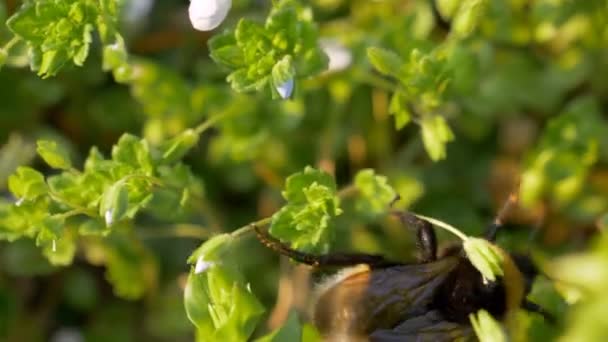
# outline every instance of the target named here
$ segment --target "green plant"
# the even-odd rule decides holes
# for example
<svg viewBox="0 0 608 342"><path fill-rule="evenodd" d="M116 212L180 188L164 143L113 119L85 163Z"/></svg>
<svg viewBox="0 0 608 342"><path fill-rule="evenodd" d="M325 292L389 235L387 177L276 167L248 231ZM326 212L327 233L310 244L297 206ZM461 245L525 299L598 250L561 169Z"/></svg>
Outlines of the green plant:
<svg viewBox="0 0 608 342"><path fill-rule="evenodd" d="M270 233L299 250L316 253L340 249L385 254L394 259L410 258L414 240L385 215L392 204L431 217L463 240L468 257L489 281L502 274L501 257L492 245L475 238L501 205L501 197L519 186L521 208L508 217L511 224L499 234L499 244L513 250L529 251L545 275L535 280L530 297L557 317L557 324L548 324L536 315L518 312L514 324L503 328L483 310L470 318L479 339L547 340L597 340L607 335L606 327L584 317L606 317L603 295L608 246L604 243L608 208L606 111L607 85L608 9L605 1L363 0L267 1L234 0L227 18L217 33L201 34L186 26L175 29L171 18L185 18L185 4L131 0L25 0L20 4L1 2L0 57L0 140L0 191L0 337L12 340L46 340L70 327L91 340L233 340L312 341L320 339L296 302L293 310L279 310L286 298L276 298L278 280L294 289L295 282L251 236L251 224L268 225ZM340 69L328 69L337 49L348 57ZM528 239L534 225L539 231L537 239Z"/></svg>

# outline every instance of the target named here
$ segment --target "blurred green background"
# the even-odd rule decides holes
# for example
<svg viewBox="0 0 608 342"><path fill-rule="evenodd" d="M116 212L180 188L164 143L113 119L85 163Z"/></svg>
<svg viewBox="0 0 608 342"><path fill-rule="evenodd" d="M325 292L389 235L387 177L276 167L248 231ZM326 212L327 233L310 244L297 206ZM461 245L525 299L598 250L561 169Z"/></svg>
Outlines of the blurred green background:
<svg viewBox="0 0 608 342"><path fill-rule="evenodd" d="M191 341L195 335L184 311L183 290L189 269L185 260L200 243L215 233L228 231L272 214L282 206L281 190L286 177L310 164L335 175L339 187L349 185L358 169L373 168L385 176L402 197L399 206L443 220L474 236L481 233L510 193L520 185L522 204L508 216L508 224L499 234L499 244L511 250L529 251L551 279L539 276L531 297L559 318L554 326L533 315L521 314L525 324L514 340L602 341L608 339L608 301L602 293L608 288L608 135L608 2L601 0L488 0L474 31L450 44L449 58L433 60L434 53L452 37L429 0L310 0L320 36L351 57L349 65L297 81L295 97L287 101L272 100L266 92L236 93L225 80L228 71L210 60L207 39L245 17L262 21L270 9L270 1L234 0L228 17L216 32L193 31L187 16L188 1L123 0L118 21L136 77L120 84L101 68L101 45L96 35L84 66L66 65L56 76L42 79L29 69L26 46L14 46L0 74L0 191L3 207L16 200L7 189L7 178L21 165L29 165L47 175L57 174L35 155L37 139L55 140L67 147L76 169L80 169L92 145L108 156L123 132L140 136L155 145L226 111L232 114L206 130L182 162L191 167L198 192L185 207L175 207L175 194L160 191L135 219L123 222L107 236L75 236L77 249L70 265L51 265L33 239L0 242L0 341ZM238 244L239 262L253 290L266 307L268 320L259 325L256 335L281 325L288 313L278 303L290 302L301 309L308 289L306 272L280 259L249 237ZM403 261L413 257L414 241L396 222L358 212L346 199L331 249L380 253ZM425 121L425 101L440 101L429 110L445 119L454 135L446 145L445 158L433 161L426 152L435 135L422 140L420 126ZM366 55L369 47L387 48L412 64L410 76L396 80L377 72ZM396 130L392 96L400 82L411 88L411 101L421 105L411 112L412 122ZM440 17L449 22L462 1L437 1ZM17 0L0 1L2 23L22 6ZM441 71L414 64L413 50L430 57ZM296 295L291 299L277 298L279 280ZM2 45L12 37L4 25L0 30ZM448 80L440 92L436 80ZM452 238L441 231L440 240Z"/></svg>

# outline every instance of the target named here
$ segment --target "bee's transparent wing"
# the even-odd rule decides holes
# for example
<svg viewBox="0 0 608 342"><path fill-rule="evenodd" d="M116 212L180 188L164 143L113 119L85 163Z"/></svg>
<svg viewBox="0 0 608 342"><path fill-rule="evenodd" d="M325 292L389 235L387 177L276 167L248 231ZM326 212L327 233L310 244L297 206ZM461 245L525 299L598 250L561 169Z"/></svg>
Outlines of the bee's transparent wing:
<svg viewBox="0 0 608 342"><path fill-rule="evenodd" d="M445 321L437 311L431 311L425 314L411 318L403 322L391 329L382 329L374 331L369 337L369 341L377 342L418 341L468 341L473 339L472 331L470 327L452 322Z"/></svg>

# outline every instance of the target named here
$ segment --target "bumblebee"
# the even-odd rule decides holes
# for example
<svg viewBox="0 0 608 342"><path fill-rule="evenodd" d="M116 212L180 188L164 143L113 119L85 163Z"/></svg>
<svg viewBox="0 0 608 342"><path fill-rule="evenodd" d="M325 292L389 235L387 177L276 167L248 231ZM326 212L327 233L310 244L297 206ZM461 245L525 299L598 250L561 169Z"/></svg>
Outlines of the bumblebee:
<svg viewBox="0 0 608 342"><path fill-rule="evenodd" d="M269 248L298 262L317 267L347 267L331 279L318 287L313 313L313 322L326 341L454 341L475 339L468 316L483 308L498 319L505 320L508 314L519 308L538 313L550 320L551 315L537 305L525 299L531 288L532 281L539 272L527 255L505 253L504 276L493 282L486 281L465 255L461 244L451 246L438 253L436 236L433 224L406 211L393 211L393 215L397 216L405 226L415 231L419 257L416 263L404 263L387 260L383 256L357 253L337 253L322 255L307 254L293 249L258 227L254 227L259 240ZM500 213L486 231L485 239L493 243L502 222Z"/></svg>

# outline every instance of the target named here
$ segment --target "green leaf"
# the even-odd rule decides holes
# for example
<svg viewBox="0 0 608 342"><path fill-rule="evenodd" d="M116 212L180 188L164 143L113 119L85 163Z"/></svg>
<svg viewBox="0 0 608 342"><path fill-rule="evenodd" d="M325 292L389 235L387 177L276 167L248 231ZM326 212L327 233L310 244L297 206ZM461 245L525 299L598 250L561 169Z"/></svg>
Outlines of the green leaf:
<svg viewBox="0 0 608 342"><path fill-rule="evenodd" d="M410 111L408 107L407 98L405 94L400 91L398 91L393 94L389 106L389 111L395 118L395 126L397 130L399 130L406 126L411 120L411 115Z"/></svg>
<svg viewBox="0 0 608 342"><path fill-rule="evenodd" d="M55 243L63 234L65 219L58 215L51 215L42 220L40 228L36 238L36 246L44 246Z"/></svg>
<svg viewBox="0 0 608 342"><path fill-rule="evenodd" d="M10 191L19 199L32 200L39 196L46 194L48 190L48 188L41 173L29 167L22 166L17 168L16 172L9 177L8 183Z"/></svg>
<svg viewBox="0 0 608 342"><path fill-rule="evenodd" d="M156 287L155 283L158 276L156 263L154 258L145 248L140 241L128 236L115 233L104 239L98 249L102 249L106 268L106 278L112 285L115 295L122 298L133 300L141 298L147 291ZM94 250L93 246L87 246Z"/></svg>
<svg viewBox="0 0 608 342"><path fill-rule="evenodd" d="M374 215L378 215L386 212L389 208L390 203L394 200L397 194L395 190L389 185L385 176L376 175L373 169L364 169L357 173L354 180L354 184L359 192L359 197L356 204L357 210L365 214Z"/></svg>
<svg viewBox="0 0 608 342"><path fill-rule="evenodd" d="M234 32L227 32L210 40L209 45L211 57L217 63L229 68L231 72L227 79L234 91L241 92L260 90L269 86L272 97L276 99L282 91L281 97L287 98L291 91L283 91L281 87L286 85L291 90L291 82L295 82L295 77L308 77L320 72L327 67L328 59L321 49L317 41L318 33L313 23L309 10L295 2L275 2L264 26L249 19L240 19Z"/></svg>
<svg viewBox="0 0 608 342"><path fill-rule="evenodd" d="M281 195L291 204L303 204L307 202L307 200L303 190L314 183L324 186L333 191L336 191L336 186L335 181L332 176L325 172L307 166L303 171L289 176L286 180L285 188Z"/></svg>
<svg viewBox="0 0 608 342"><path fill-rule="evenodd" d="M468 237L463 243L463 248L469 260L482 275L486 279L490 281L496 281L496 278L504 276L503 267L503 256L497 248L485 239Z"/></svg>
<svg viewBox="0 0 608 342"><path fill-rule="evenodd" d="M332 177L327 173L308 167L303 172L297 173L287 178L283 196L288 200L288 204L274 214L269 231L273 235L282 240L291 242L293 248L311 252L327 252L331 238L333 218L341 214L335 183Z"/></svg>
<svg viewBox="0 0 608 342"><path fill-rule="evenodd" d="M438 115L431 115L422 119L420 123L422 130L422 136L424 145L427 152L433 161L437 161L445 158L446 154L446 144L454 139L453 133L443 117Z"/></svg>
<svg viewBox="0 0 608 342"><path fill-rule="evenodd" d="M470 314L469 318L476 334L480 341L481 342L506 342L507 340L505 333L500 324L486 311L482 309L475 314Z"/></svg>
<svg viewBox="0 0 608 342"><path fill-rule="evenodd" d="M66 2L58 1L42 1L33 3L27 2L7 21L7 25L14 34L27 42L30 52L30 65L44 78L55 75L70 59L76 66L82 66L87 56L92 39L91 34L95 24L99 8L93 3L85 1Z"/></svg>
<svg viewBox="0 0 608 342"><path fill-rule="evenodd" d="M99 208L99 212L100 216L104 217L106 225L109 227L121 219L126 216L129 205L129 195L126 188L126 183L123 179L106 188L103 194Z"/></svg>
<svg viewBox="0 0 608 342"><path fill-rule="evenodd" d="M131 166L136 169L143 169L147 175L152 172L153 168L148 145L146 140L137 138L137 137L130 134L123 134L116 145L113 146L112 151L112 160Z"/></svg>
<svg viewBox="0 0 608 342"><path fill-rule="evenodd" d="M128 53L126 49L124 40L120 34L116 33L114 42L109 42L104 45L103 52L103 62L102 66L103 70L112 70L115 80L120 83L126 83L132 80L133 67L128 62Z"/></svg>
<svg viewBox="0 0 608 342"><path fill-rule="evenodd" d="M255 340L255 342L281 342L302 341L302 327L298 319L297 312L291 311L286 321L283 326L268 334L262 337Z"/></svg>
<svg viewBox="0 0 608 342"><path fill-rule="evenodd" d="M63 169L65 170L71 168L71 163L67 149L63 146L54 141L43 140L39 140L37 143L37 150L38 154L42 157L47 164L52 167L58 169Z"/></svg>
<svg viewBox="0 0 608 342"><path fill-rule="evenodd" d="M401 58L395 53L391 51L377 47L369 47L367 50L367 55L372 65L381 73L385 75L392 76L396 77L399 73L403 62Z"/></svg>
<svg viewBox="0 0 608 342"><path fill-rule="evenodd" d="M45 257L49 260L50 264L57 266L67 266L72 264L76 250L76 244L72 235L73 234L64 234L58 239L54 240L50 243L44 245L43 249L43 253Z"/></svg>
<svg viewBox="0 0 608 342"><path fill-rule="evenodd" d="M484 13L486 6L486 0L463 0L453 21L451 31L460 38L464 38L468 36L473 32Z"/></svg>
<svg viewBox="0 0 608 342"><path fill-rule="evenodd" d="M566 107L561 114L550 119L543 132L538 145L531 155L526 169L522 175L522 182L520 188L521 203L526 206L531 206L546 195L556 204L563 206L571 202L583 189L587 175L592 166L598 161L601 146L607 142L605 132L608 128L606 120L601 117L599 108L595 100L589 97L576 98Z"/></svg>

